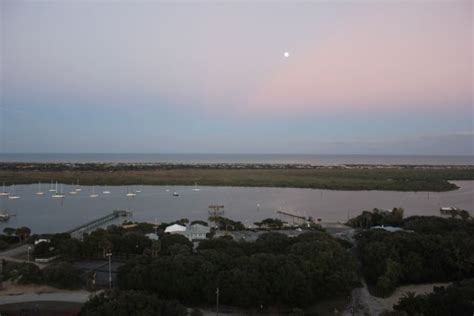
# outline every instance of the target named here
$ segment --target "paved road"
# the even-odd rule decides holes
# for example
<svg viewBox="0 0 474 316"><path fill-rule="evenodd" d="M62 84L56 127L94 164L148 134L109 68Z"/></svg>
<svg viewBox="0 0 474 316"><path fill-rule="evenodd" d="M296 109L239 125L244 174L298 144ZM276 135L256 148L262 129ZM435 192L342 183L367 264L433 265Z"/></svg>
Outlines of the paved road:
<svg viewBox="0 0 474 316"><path fill-rule="evenodd" d="M28 247L31 247L31 245L26 244L1 252L0 253L0 260L4 260L8 261L21 263L24 262L32 263L39 267L41 269L42 269L48 265L45 264L37 263L33 261L29 261L21 259L14 258L14 257L22 254L27 252L28 251Z"/></svg>
<svg viewBox="0 0 474 316"><path fill-rule="evenodd" d="M27 293L18 295L10 295L0 296L0 305L16 303L20 303L42 301L55 301L64 302L85 303L89 298L90 292L84 291L76 291L72 292L68 291L69 292L42 293L44 294L31 293Z"/></svg>

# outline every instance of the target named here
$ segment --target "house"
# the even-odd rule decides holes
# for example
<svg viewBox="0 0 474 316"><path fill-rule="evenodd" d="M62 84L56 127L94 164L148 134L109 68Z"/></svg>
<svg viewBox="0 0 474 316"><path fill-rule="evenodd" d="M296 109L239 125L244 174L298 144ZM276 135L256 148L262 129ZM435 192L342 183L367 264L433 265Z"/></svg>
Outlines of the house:
<svg viewBox="0 0 474 316"><path fill-rule="evenodd" d="M201 240L206 239L207 234L210 232L210 227L199 224L195 224L188 227L187 227L186 231L185 231L181 233L191 241L196 240Z"/></svg>

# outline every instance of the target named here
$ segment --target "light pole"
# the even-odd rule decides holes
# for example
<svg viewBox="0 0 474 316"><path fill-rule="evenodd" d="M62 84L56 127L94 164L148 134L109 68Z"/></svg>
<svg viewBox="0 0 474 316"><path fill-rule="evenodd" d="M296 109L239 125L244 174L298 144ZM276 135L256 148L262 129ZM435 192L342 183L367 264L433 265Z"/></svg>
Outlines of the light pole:
<svg viewBox="0 0 474 316"><path fill-rule="evenodd" d="M27 251L27 261L30 261L30 252L32 248L31 246L28 246Z"/></svg>
<svg viewBox="0 0 474 316"><path fill-rule="evenodd" d="M112 254L113 253L110 252L106 253L107 258L108 256L109 262L109 288L112 288L112 282L111 265L111 258Z"/></svg>
<svg viewBox="0 0 474 316"><path fill-rule="evenodd" d="M216 316L220 315L219 314L219 288L217 288L216 291Z"/></svg>

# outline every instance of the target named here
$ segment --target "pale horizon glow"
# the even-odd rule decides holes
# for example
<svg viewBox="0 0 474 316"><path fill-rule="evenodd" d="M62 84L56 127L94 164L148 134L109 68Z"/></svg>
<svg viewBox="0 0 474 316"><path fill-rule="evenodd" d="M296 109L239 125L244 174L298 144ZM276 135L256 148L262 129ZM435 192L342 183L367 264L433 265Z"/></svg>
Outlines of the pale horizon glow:
<svg viewBox="0 0 474 316"><path fill-rule="evenodd" d="M174 3L155 1L21 1L3 0L0 4L0 152L109 152L224 153L407 154L474 155L473 2L468 0L438 1L369 1L293 3L288 2Z"/></svg>

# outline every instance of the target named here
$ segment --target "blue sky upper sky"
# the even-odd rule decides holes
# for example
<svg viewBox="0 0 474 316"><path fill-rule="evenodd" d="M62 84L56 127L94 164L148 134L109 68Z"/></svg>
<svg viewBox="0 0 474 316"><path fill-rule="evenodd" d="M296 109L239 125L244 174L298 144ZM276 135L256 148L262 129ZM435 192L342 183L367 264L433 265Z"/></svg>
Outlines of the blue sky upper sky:
<svg viewBox="0 0 474 316"><path fill-rule="evenodd" d="M0 127L0 152L142 152L165 153L259 153L431 154L473 154L473 18L473 1L378 1L250 2L74 1L26 1L0 0L0 86L1 90Z"/></svg>

